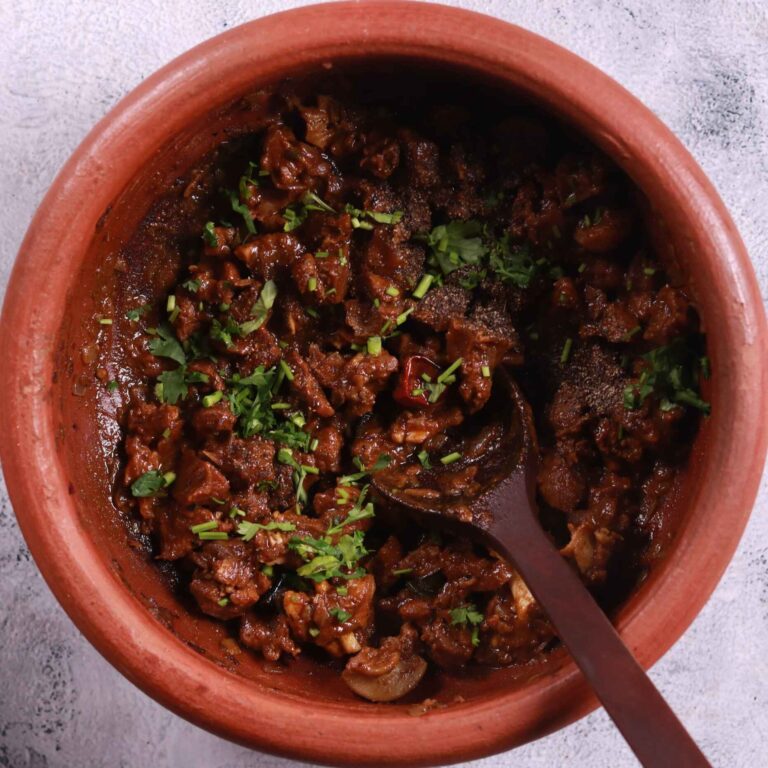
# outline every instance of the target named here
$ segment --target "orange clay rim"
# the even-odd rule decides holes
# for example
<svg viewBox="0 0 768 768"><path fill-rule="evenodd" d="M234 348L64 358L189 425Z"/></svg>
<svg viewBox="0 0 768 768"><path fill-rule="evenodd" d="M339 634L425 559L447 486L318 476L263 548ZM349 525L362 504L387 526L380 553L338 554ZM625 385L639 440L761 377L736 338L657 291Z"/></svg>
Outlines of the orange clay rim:
<svg viewBox="0 0 768 768"><path fill-rule="evenodd" d="M712 401L702 479L674 549L620 620L622 636L644 666L650 666L679 638L710 596L738 544L756 494L766 450L765 422L767 413L766 324L757 284L742 242L717 193L682 145L649 110L611 79L575 55L521 28L475 13L434 4L373 0L311 6L252 21L204 43L171 62L128 95L93 129L60 172L31 224L10 279L0 327L0 389L6 397L0 416L0 451L10 496L25 538L50 588L84 634L109 661L150 696L192 722L239 743L288 756L341 765L427 765L472 759L513 747L568 724L595 707L595 701L573 663L518 690L498 690L484 700L445 708L416 719L402 708L307 702L268 692L212 664L174 638L112 577L81 525L54 442L51 396L54 351L66 301L100 216L159 147L196 118L250 90L254 84L280 80L287 73L353 57L405 57L455 65L500 80L575 125L618 162L692 244L688 272L707 331L713 364Z"/></svg>

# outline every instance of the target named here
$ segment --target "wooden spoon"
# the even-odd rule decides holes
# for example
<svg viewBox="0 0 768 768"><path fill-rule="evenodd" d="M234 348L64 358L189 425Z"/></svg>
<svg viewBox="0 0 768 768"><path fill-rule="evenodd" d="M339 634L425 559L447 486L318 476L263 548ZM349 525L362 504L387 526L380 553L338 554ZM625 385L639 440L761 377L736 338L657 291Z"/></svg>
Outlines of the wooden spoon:
<svg viewBox="0 0 768 768"><path fill-rule="evenodd" d="M393 504L408 509L432 527L447 527L480 541L512 562L543 609L594 691L643 766L678 768L710 765L707 760L618 635L573 569L563 559L539 524L535 500L535 483L538 451L531 410L522 393L504 370L497 372L493 388L502 393L506 422L489 454L477 461L482 490L470 496L446 497L436 492L437 484L431 487L429 471L422 487L396 488L393 482L397 473L385 470L372 479L375 489ZM456 470L458 465L435 470L430 476Z"/></svg>

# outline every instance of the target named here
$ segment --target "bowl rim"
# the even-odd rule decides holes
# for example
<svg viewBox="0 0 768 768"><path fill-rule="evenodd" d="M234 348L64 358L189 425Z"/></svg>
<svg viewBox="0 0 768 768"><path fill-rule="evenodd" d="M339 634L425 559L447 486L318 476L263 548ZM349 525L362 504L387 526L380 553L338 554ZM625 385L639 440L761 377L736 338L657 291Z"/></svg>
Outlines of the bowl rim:
<svg viewBox="0 0 768 768"><path fill-rule="evenodd" d="M59 173L31 223L11 274L0 323L0 389L7 397L0 415L0 453L9 494L25 539L50 589L86 637L118 670L154 699L203 728L242 744L291 757L341 765L428 765L476 758L513 747L563 726L592 710L597 703L572 662L521 689L412 718L402 709L364 706L322 705L264 691L198 655L161 626L112 576L80 522L59 454L52 414L53 358L68 293L100 216L153 153L194 118L244 92L256 74L261 82L275 81L297 67L361 57L401 57L454 65L495 77L571 121L628 170L640 187L653 188L700 251L698 283L717 287L702 297L713 323L713 404L722 406L723 418L713 411L709 462L718 469L717 483L705 476L694 498L697 510L653 583L645 584L643 597L618 620L623 637L644 667L650 666L680 637L710 596L736 548L758 489L766 448L767 430L744 430L736 440L736 427L765 423L768 408L768 374L764 360L766 322L759 291L745 248L720 198L695 161L657 117L606 74L556 44L510 23L462 9L406 0L369 0L307 6L257 19L203 42L156 72L117 104L91 131ZM728 497L714 499L714 490L726 483ZM299 714L302 728L285 728Z"/></svg>

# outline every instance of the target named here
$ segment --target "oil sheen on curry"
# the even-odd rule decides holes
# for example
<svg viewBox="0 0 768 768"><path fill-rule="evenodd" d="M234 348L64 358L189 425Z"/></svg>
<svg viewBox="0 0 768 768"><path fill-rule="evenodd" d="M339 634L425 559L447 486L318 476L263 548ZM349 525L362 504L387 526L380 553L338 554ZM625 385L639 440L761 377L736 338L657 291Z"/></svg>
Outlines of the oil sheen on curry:
<svg viewBox="0 0 768 768"><path fill-rule="evenodd" d="M319 90L289 84L256 93L235 106L214 150L184 172L142 221L124 255L151 248L159 281L110 322L127 338L124 366L130 375L104 385L123 394L121 466L115 490L117 507L137 521L157 560L171 562L195 610L226 624L239 646L280 665L302 654L335 667L354 693L373 701L394 701L419 688L434 671L527 665L559 645L553 629L511 564L467 540L421 526L377 497L370 480L379 472L396 488L424 487L447 498L471 495L497 415L510 405L494 388L501 369L520 384L533 409L540 445L537 491L542 525L607 611L619 606L662 553L671 530L669 503L708 405L701 391L709 372L698 317L676 267L653 245L651 215L635 187L605 156L553 120L521 107L481 111L451 97L450 88L419 103L375 98L343 86Z"/></svg>

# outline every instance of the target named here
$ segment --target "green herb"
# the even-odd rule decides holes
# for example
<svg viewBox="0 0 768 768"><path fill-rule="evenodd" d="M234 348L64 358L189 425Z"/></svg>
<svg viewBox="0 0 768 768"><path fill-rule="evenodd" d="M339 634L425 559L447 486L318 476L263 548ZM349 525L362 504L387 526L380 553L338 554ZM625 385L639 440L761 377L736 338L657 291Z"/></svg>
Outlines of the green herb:
<svg viewBox="0 0 768 768"><path fill-rule="evenodd" d="M131 485L131 492L134 497L139 498L153 497L170 485L175 479L174 473L168 473L170 479L163 473L159 470L151 470L144 473L135 480Z"/></svg>
<svg viewBox="0 0 768 768"><path fill-rule="evenodd" d="M400 292L398 288L394 286L391 285L387 287L386 291L385 291L387 295L394 298L399 296Z"/></svg>
<svg viewBox="0 0 768 768"><path fill-rule="evenodd" d="M413 306L403 312L397 316L396 321L396 325L400 326L405 322L410 314L414 311Z"/></svg>
<svg viewBox="0 0 768 768"><path fill-rule="evenodd" d="M391 574L397 576L406 575L412 573L413 569L414 568L403 568L401 569L393 570Z"/></svg>
<svg viewBox="0 0 768 768"><path fill-rule="evenodd" d="M685 405L695 408L706 414L710 414L711 406L698 395L699 377L703 372L702 359L680 338L668 345L657 348L642 356L644 367L638 380L628 385L624 391L624 404L626 408L632 410L640 407L647 397L654 393L662 402L666 401L668 411L676 404Z"/></svg>
<svg viewBox="0 0 768 768"><path fill-rule="evenodd" d="M198 534L199 539L204 541L209 540L228 540L228 533L221 531L207 531Z"/></svg>
<svg viewBox="0 0 768 768"><path fill-rule="evenodd" d="M341 623L346 621L351 618L352 614L338 607L334 607L329 609L329 614L335 618Z"/></svg>
<svg viewBox="0 0 768 768"><path fill-rule="evenodd" d="M266 565L262 567L261 571L267 576L271 578L274 574L274 567L271 565Z"/></svg>
<svg viewBox="0 0 768 768"><path fill-rule="evenodd" d="M454 452L442 457L440 460L443 465L448 465L453 463L461 459L462 455L460 452Z"/></svg>
<svg viewBox="0 0 768 768"><path fill-rule="evenodd" d="M107 326L111 326L113 324L113 320L110 318L100 318L98 322L99 322L99 324Z"/></svg>
<svg viewBox="0 0 768 768"><path fill-rule="evenodd" d="M240 214L243 218L247 229L250 234L256 234L256 229L255 224L249 208L243 203L241 201L237 191L233 190L229 192L230 203L233 211Z"/></svg>
<svg viewBox="0 0 768 768"><path fill-rule="evenodd" d="M520 288L527 288L537 270L537 266L531 256L530 249L527 243L520 245L512 245L509 240L509 236L506 234L494 243L490 249L489 264L490 269L501 282L510 282Z"/></svg>
<svg viewBox="0 0 768 768"><path fill-rule="evenodd" d="M156 356L169 358L182 365L186 364L186 355L171 326L166 323L162 323L157 327L155 337L149 342L149 349L152 354Z"/></svg>
<svg viewBox="0 0 768 768"><path fill-rule="evenodd" d="M652 276L656 274L656 269L652 267L647 267L643 269L643 271L644 275L648 276Z"/></svg>
<svg viewBox="0 0 768 768"><path fill-rule="evenodd" d="M204 397L203 398L202 403L205 408L209 408L219 402L223 397L223 393L220 389Z"/></svg>
<svg viewBox="0 0 768 768"><path fill-rule="evenodd" d="M573 344L573 340L570 338L566 338L561 354L560 359L560 364L566 364L570 357L571 351Z"/></svg>
<svg viewBox="0 0 768 768"><path fill-rule="evenodd" d="M148 312L151 308L149 304L145 304L137 308L129 310L126 312L125 316L129 321L136 322L140 319L140 317Z"/></svg>
<svg viewBox="0 0 768 768"><path fill-rule="evenodd" d="M244 521L238 524L237 533L242 537L244 541L249 541L255 536L258 531L270 531L291 532L296 530L295 524L288 522L276 521L272 521L266 524L262 524Z"/></svg>
<svg viewBox="0 0 768 768"><path fill-rule="evenodd" d="M208 221L204 226L202 237L206 244L211 247L215 247L218 246L218 239L215 230L215 225L213 221Z"/></svg>
<svg viewBox="0 0 768 768"><path fill-rule="evenodd" d="M418 458L423 467L428 470L432 468L431 462L430 461L429 454L426 450L422 449L417 455Z"/></svg>
<svg viewBox="0 0 768 768"><path fill-rule="evenodd" d="M357 483L361 479L367 476L382 470L389 466L392 458L386 454L380 454L370 469L365 468L361 459L357 456L353 457L353 462L359 470L359 472L339 477L338 480L339 485L349 485Z"/></svg>
<svg viewBox="0 0 768 768"><path fill-rule="evenodd" d="M423 299L430 288L435 278L435 276L427 272L421 279L415 290L413 292L413 297L417 299Z"/></svg>
<svg viewBox="0 0 768 768"><path fill-rule="evenodd" d="M365 502L369 486L365 486L361 491L355 503L344 520L330 526L327 530L327 534L331 535L342 532L345 527L365 519L371 518L375 516L375 511L372 502Z"/></svg>
<svg viewBox="0 0 768 768"><path fill-rule="evenodd" d="M195 534L199 534L203 532L214 530L218 528L218 522L214 520L209 521L191 526L190 527L191 532Z"/></svg>
<svg viewBox="0 0 768 768"><path fill-rule="evenodd" d="M365 575L365 570L357 564L368 552L363 543L364 533L358 529L351 534L343 534L334 545L328 536L318 539L310 537L292 537L289 542L289 548L296 552L305 560L305 564L296 570L298 575L319 582L332 578L355 579Z"/></svg>
<svg viewBox="0 0 768 768"><path fill-rule="evenodd" d="M320 634L320 630L318 628L314 627L309 627L308 631L311 637L316 637Z"/></svg>
<svg viewBox="0 0 768 768"><path fill-rule="evenodd" d="M374 336L367 339L367 343L366 343L368 354L372 356L377 356L381 353L382 349L382 341L380 336Z"/></svg>
<svg viewBox="0 0 768 768"><path fill-rule="evenodd" d="M452 625L472 626L472 634L471 639L473 646L479 646L479 625L483 622L484 618L483 614L479 612L476 606L471 603L467 604L451 610L450 615Z"/></svg>
<svg viewBox="0 0 768 768"><path fill-rule="evenodd" d="M283 371L286 378L291 383L294 379L294 374L288 363L283 359L281 359L279 364L282 371Z"/></svg>
<svg viewBox="0 0 768 768"><path fill-rule="evenodd" d="M345 586L338 586L336 589L337 594L342 596L346 596L348 593L348 588Z"/></svg>
<svg viewBox="0 0 768 768"><path fill-rule="evenodd" d="M317 289L317 278L313 276L308 279L307 284L307 290L310 292L315 292Z"/></svg>
<svg viewBox="0 0 768 768"><path fill-rule="evenodd" d="M217 603L220 607L226 607L229 603L229 598L225 597L218 600Z"/></svg>
<svg viewBox="0 0 768 768"><path fill-rule="evenodd" d="M112 392L113 392L118 389L119 385L120 384L116 381L112 380L107 383L106 387L107 391Z"/></svg>
<svg viewBox="0 0 768 768"><path fill-rule="evenodd" d="M200 280L196 279L191 279L182 283L182 287L192 294L197 293L201 285Z"/></svg>
<svg viewBox="0 0 768 768"><path fill-rule="evenodd" d="M471 265L479 266L482 260L488 253L488 249L482 240L483 224L475 219L466 221L453 221L446 225L440 225L434 228L426 237L426 241L431 250L428 261L429 265L439 267L443 274L449 274L462 266Z"/></svg>
<svg viewBox="0 0 768 768"><path fill-rule="evenodd" d="M269 280L264 283L258 298L251 309L251 315L254 317L257 324L253 329L254 331L261 327L266 320L269 312L274 305L277 295L277 288L274 281Z"/></svg>
<svg viewBox="0 0 768 768"><path fill-rule="evenodd" d="M316 211L328 213L335 213L334 209L313 192L309 191L302 198L300 202L287 207L283 212L283 216L285 220L284 231L290 232L301 226L306 219L310 211Z"/></svg>
<svg viewBox="0 0 768 768"><path fill-rule="evenodd" d="M481 371L483 378L491 378L491 371L489 366L485 365L481 366Z"/></svg>

